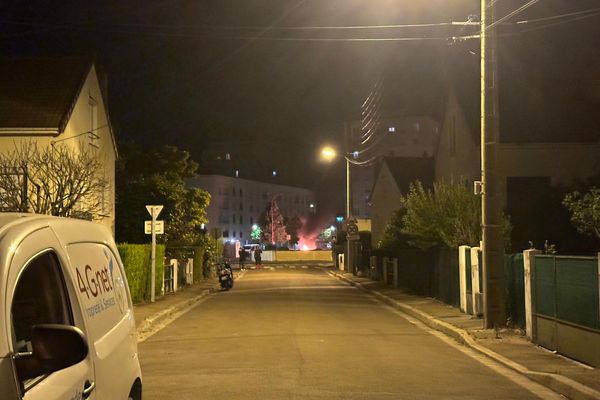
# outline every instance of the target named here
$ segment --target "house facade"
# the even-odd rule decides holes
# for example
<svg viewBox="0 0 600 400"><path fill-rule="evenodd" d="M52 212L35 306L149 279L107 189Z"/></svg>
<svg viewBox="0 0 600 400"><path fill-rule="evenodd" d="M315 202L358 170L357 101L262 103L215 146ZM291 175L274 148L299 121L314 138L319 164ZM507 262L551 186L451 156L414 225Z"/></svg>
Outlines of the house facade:
<svg viewBox="0 0 600 400"><path fill-rule="evenodd" d="M578 135L577 130L560 132L558 127L547 134L548 142L539 141L544 135L531 133L530 129L536 129L533 123L522 117L521 125L504 123L500 125L500 142L497 146L497 161L499 200L503 210L511 219L513 251L528 248L530 242L539 247L547 240L551 243L558 242L559 247L576 251L584 247L584 239L571 227L568 214L562 204L561 191L578 182L583 182L600 173L600 129L595 140L591 135ZM480 130L477 104L479 100L477 93L460 93L452 89L448 93L446 109L435 159L435 180L462 177L471 182L481 180L480 151ZM531 108L530 113L542 113L545 111ZM520 130L516 132L505 132L510 127ZM504 101L511 101L507 94Z"/></svg>
<svg viewBox="0 0 600 400"><path fill-rule="evenodd" d="M0 67L0 153L9 153L27 143L33 143L39 148L63 146L76 152L86 151L99 161L102 170L96 172L108 183L104 191L98 194L99 210L90 218L107 226L114 232L115 222L115 165L117 157L116 143L107 109L105 81L91 57L60 57L58 58L25 58L5 60Z"/></svg>
<svg viewBox="0 0 600 400"><path fill-rule="evenodd" d="M261 215L266 209L273 197L277 198L277 203L283 216L289 218L306 216L316 212L315 195L312 191L307 189L219 175L199 175L187 181L187 186L204 189L211 194L211 201L207 209L208 224L206 225L207 231L212 232L216 228L224 240L237 241L243 244L251 242L251 233L253 225L259 224Z"/></svg>
<svg viewBox="0 0 600 400"><path fill-rule="evenodd" d="M399 209L402 195L406 195L409 190L411 184L418 180L426 187L430 187L432 185L434 173L434 160L430 157L387 157L383 159L369 199L371 206L371 239L373 247L377 246L385 231L387 225L393 213Z"/></svg>
<svg viewBox="0 0 600 400"><path fill-rule="evenodd" d="M547 178L551 186L566 186L578 181L583 181L600 172L600 142L533 142L507 143L501 141L498 145L497 162L499 174L499 186L501 203L506 209L508 192L508 182L513 178ZM435 180L454 177L463 177L470 182L481 179L480 160L480 129L476 122L468 121L468 117L455 92L451 90L448 97L448 101L435 160Z"/></svg>

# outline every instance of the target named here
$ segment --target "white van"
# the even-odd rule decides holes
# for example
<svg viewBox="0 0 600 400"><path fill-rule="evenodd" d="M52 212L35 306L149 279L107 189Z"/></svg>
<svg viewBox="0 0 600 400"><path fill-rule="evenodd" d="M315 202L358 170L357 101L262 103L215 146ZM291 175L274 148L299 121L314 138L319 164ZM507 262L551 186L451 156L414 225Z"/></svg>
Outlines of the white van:
<svg viewBox="0 0 600 400"><path fill-rule="evenodd" d="M30 214L0 213L0 399L50 400L93 399L101 400L141 399L142 391L141 371L138 358L135 325L130 295L124 270L110 231L99 224L78 220Z"/></svg>

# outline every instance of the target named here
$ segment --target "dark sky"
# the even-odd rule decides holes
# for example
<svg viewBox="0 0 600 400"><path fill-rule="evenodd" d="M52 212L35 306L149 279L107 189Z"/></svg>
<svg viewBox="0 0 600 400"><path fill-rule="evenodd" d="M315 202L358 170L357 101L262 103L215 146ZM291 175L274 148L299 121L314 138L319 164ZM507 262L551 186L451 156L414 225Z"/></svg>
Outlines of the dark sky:
<svg viewBox="0 0 600 400"><path fill-rule="evenodd" d="M340 139L344 121L353 117L376 81L383 73L388 107L406 114L439 115L451 60L462 59L475 67L478 62L478 40L451 44L445 40L423 40L412 42L345 42L288 40L304 38L345 38L442 37L472 33L468 28L442 27L365 30L284 30L279 27L375 25L465 21L468 15L479 13L479 0L204 0L9 1L0 3L0 51L5 55L46 54L95 54L108 73L111 117L118 137L150 145L161 143L175 144L198 155L204 146L213 142L249 140L280 152L303 152L306 162L298 167L318 172L314 159L315 149L325 142ZM600 16L593 17L565 24L565 18L552 19L525 26L503 28L502 46L512 52L503 58L510 69L509 78L521 79L524 86L534 76L553 76L556 81L575 74L597 95ZM600 7L598 0L542 0L509 21L546 17ZM528 2L523 0L497 0L498 14L503 15ZM515 34L529 28L544 28L532 32ZM326 173L340 174L339 169ZM476 71L472 79L479 80Z"/></svg>

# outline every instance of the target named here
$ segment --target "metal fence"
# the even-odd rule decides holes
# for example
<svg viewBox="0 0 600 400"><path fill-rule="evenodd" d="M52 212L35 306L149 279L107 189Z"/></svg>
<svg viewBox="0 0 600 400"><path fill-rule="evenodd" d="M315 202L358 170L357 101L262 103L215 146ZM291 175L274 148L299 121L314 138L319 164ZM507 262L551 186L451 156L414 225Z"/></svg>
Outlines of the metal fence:
<svg viewBox="0 0 600 400"><path fill-rule="evenodd" d="M547 348L595 366L600 366L600 311L599 288L599 270L597 258L587 257L543 256L539 255L535 257L532 274L533 306L533 338L535 342Z"/></svg>

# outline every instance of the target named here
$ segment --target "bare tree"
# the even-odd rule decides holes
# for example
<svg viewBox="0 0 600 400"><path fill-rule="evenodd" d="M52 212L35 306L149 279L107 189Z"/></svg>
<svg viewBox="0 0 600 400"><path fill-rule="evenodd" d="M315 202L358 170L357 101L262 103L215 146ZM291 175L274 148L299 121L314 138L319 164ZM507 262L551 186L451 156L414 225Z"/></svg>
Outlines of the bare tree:
<svg viewBox="0 0 600 400"><path fill-rule="evenodd" d="M25 142L7 154L0 154L0 200L2 208L10 210L69 217L93 216L101 217L103 195L109 186L103 174L102 162L84 147L76 150L63 145L54 145L40 148L35 142Z"/></svg>

